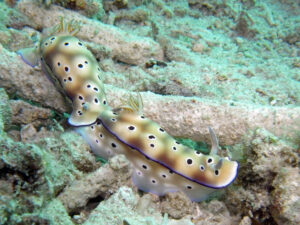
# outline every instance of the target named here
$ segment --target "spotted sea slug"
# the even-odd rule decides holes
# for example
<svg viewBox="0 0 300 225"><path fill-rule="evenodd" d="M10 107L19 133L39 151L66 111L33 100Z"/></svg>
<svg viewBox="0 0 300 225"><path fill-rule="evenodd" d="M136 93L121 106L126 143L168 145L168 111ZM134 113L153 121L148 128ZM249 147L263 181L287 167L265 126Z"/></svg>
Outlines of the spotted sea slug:
<svg viewBox="0 0 300 225"><path fill-rule="evenodd" d="M200 201L205 199L209 194L217 189L223 188L230 184L236 177L239 163L219 156L217 140L211 128L212 150L208 156L180 144L156 123L146 118L143 114L141 97L135 99L131 97L127 104L115 109L111 109L106 101L100 70L94 57L78 39L73 36L78 30L72 23L66 24L62 20L55 30L56 34L43 39L36 47L24 49L19 51L24 61L33 66L41 62L42 67L57 87L73 101L73 110L69 122L83 137L90 145L94 153L107 159L116 154L124 154L132 164L134 171L132 178L134 184L141 190L159 195L163 195L168 192L183 191L192 201Z"/></svg>
<svg viewBox="0 0 300 225"><path fill-rule="evenodd" d="M156 123L146 118L141 112L141 104L134 104L130 103L125 107L121 107L114 110L106 110L100 113L97 121L93 124L89 126L80 127L76 129L90 145L95 154L105 158L108 158L116 154L124 154L132 164L134 170L132 179L134 184L140 189L144 191L153 193L161 196L168 192L183 191L192 201L200 201L206 199L208 195L217 189L223 188L230 184L235 178L237 174L238 163L227 158L223 158L217 155L218 151L218 145L216 137L211 128L212 149L209 155L205 155L199 152L189 148L179 143Z"/></svg>
<svg viewBox="0 0 300 225"><path fill-rule="evenodd" d="M60 24L54 28L53 35L45 38L39 43L35 47L23 49L18 51L25 62L34 67L40 63L43 70L62 92L68 96L72 101L73 110L68 121L70 125L77 126L88 125L94 123L97 117L102 110L102 106L107 104L102 81L101 71L95 58L89 50L84 45L80 40L73 36L79 31L78 25L72 21L66 24L62 18Z"/></svg>

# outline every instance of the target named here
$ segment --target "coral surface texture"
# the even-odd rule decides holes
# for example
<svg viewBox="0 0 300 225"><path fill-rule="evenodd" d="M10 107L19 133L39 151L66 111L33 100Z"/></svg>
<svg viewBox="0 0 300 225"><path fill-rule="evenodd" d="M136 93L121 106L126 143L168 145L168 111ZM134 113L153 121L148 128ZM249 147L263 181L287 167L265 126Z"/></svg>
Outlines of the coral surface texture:
<svg viewBox="0 0 300 225"><path fill-rule="evenodd" d="M300 225L300 2L292 0L107 0L0 0L0 225L230 225ZM193 173L195 165L199 174Z"/></svg>

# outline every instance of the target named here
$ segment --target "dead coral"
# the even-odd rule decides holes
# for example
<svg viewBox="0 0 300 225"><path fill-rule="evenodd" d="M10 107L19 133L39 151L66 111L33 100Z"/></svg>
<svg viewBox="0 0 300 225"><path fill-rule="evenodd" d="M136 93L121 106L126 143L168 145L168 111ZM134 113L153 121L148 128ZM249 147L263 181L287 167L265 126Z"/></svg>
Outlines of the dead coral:
<svg viewBox="0 0 300 225"><path fill-rule="evenodd" d="M7 5L1 2L0 3L0 13L1 11L0 17L1 21L0 25L1 29L3 27L10 28L19 29L25 26L31 26L32 24L28 19L26 16L22 15L19 11L14 8L11 8Z"/></svg>
<svg viewBox="0 0 300 225"><path fill-rule="evenodd" d="M299 215L300 209L300 173L299 168L282 168L273 182L272 185L274 187L274 191L272 191L271 204L271 213L274 219L278 224L285 225L295 225L300 224L300 213Z"/></svg>
<svg viewBox="0 0 300 225"><path fill-rule="evenodd" d="M196 209L196 203L192 203L183 193L179 192L174 192L176 193L167 193L163 198L161 202L161 209L162 213L166 213L171 217L175 219L179 219L184 217L185 216L192 215Z"/></svg>
<svg viewBox="0 0 300 225"><path fill-rule="evenodd" d="M213 201L199 203L199 207L197 211L197 213L194 217L193 221L195 225L204 225L208 224L213 225L237 225L240 220L240 219L239 215L230 215L230 213L226 206L223 202L216 200L211 200Z"/></svg>
<svg viewBox="0 0 300 225"><path fill-rule="evenodd" d="M12 123L18 125L23 125L31 123L32 125L36 127L45 126L49 125L50 121L49 119L53 116L52 115L51 110L44 108L34 106L21 100L11 100L10 103L12 110L13 117L12 118Z"/></svg>
<svg viewBox="0 0 300 225"><path fill-rule="evenodd" d="M80 10L85 9L86 6L88 1L84 0L52 0L53 3L63 6L63 7L78 10L78 9Z"/></svg>
<svg viewBox="0 0 300 225"><path fill-rule="evenodd" d="M4 0L4 1L8 6L13 7L16 5L17 1L18 0Z"/></svg>
<svg viewBox="0 0 300 225"><path fill-rule="evenodd" d="M104 13L102 2L101 0L40 0L40 4L41 3L45 5L47 9L48 8L53 4L61 6L68 9L76 10L80 13L88 17L92 17L95 16L99 19L101 19Z"/></svg>
<svg viewBox="0 0 300 225"><path fill-rule="evenodd" d="M127 11L122 11L115 13L114 22L112 23L114 23L120 20L128 20L133 21L137 23L143 22L147 20L149 16L149 12L142 8L138 8L133 10Z"/></svg>
<svg viewBox="0 0 300 225"><path fill-rule="evenodd" d="M32 68L23 62L21 58L15 53L10 52L3 48L0 55L0 61L2 62L0 65L0 71L1 87L5 88L10 96L16 96L20 97L24 99L29 99L34 102L39 102L43 106L49 107L50 105L54 106L57 111L61 112L68 112L68 106L66 105L64 97L58 92L52 92L55 90L55 86L47 78L41 71L37 71L37 69Z"/></svg>
<svg viewBox="0 0 300 225"><path fill-rule="evenodd" d="M188 0L189 7L193 9L197 9L201 11L204 15L208 16L209 15L221 16L224 15L228 16L233 17L235 13L233 9L232 8L231 4L223 1L215 0L211 1L195 0Z"/></svg>
<svg viewBox="0 0 300 225"><path fill-rule="evenodd" d="M12 140L3 131L3 117L4 115L8 125L11 123L9 114L9 110L3 110L10 107L8 102L2 92L0 99L5 101L0 101L0 150L0 215L0 224L28 224L37 223L48 224L50 220L44 218L41 214L37 213L48 204L49 200L63 190L63 188L76 178L81 177L83 173L91 171L95 169L96 165L94 158L88 150L89 148L85 142L75 134L55 132L55 137L40 138L36 137L36 143L24 143Z"/></svg>
<svg viewBox="0 0 300 225"><path fill-rule="evenodd" d="M151 58L154 58L158 60L162 60L163 56L162 50L158 43L149 38L142 37L138 37L129 33L127 33L115 27L104 24L99 21L87 18L73 11L69 11L56 6L53 6L48 10L40 8L36 3L26 1L22 1L18 4L17 8L29 18L33 21L36 27L49 27L55 25L59 17L62 16L68 21L74 19L81 22L83 25L77 36L81 39L103 45L111 50L112 56L115 60L132 65L137 65L142 64ZM37 16L36 11L40 12Z"/></svg>
<svg viewBox="0 0 300 225"><path fill-rule="evenodd" d="M237 20L237 24L235 28L236 31L238 35L247 38L254 38L257 32L253 29L251 29L251 25L255 24L254 23L250 16L244 11L242 11L239 16Z"/></svg>
<svg viewBox="0 0 300 225"><path fill-rule="evenodd" d="M106 12L112 11L116 11L120 9L123 9L128 7L128 0L104 0L103 3L103 7Z"/></svg>
<svg viewBox="0 0 300 225"><path fill-rule="evenodd" d="M106 198L116 191L120 186L125 184L128 180L131 174L130 165L126 158L122 155L118 155L110 159L108 164L100 168L94 172L85 177L74 182L71 186L67 188L59 195L58 199L60 199L63 204L68 212L75 212L79 213L86 205L89 199L96 198L94 197L101 196L102 198Z"/></svg>
<svg viewBox="0 0 300 225"><path fill-rule="evenodd" d="M277 136L288 137L294 141L298 139L297 131L300 129L300 108L296 107L295 108L275 107L267 107L244 105L217 104L213 102L205 101L199 98L192 98L173 96L163 96L155 94L149 92L141 93L144 103L144 109L145 115L159 124L173 136L189 138L195 141L201 141L210 142L207 127L215 125L219 139L221 145L231 145L236 143L250 130L255 130L258 126L274 132ZM129 93L126 91L109 85L107 89L107 95L110 100L112 107L118 107L121 103L121 99L125 100Z"/></svg>
<svg viewBox="0 0 300 225"><path fill-rule="evenodd" d="M11 109L9 106L9 101L8 96L3 88L0 88L0 135L4 128L7 129L9 128L11 124L11 120L12 114Z"/></svg>
<svg viewBox="0 0 300 225"><path fill-rule="evenodd" d="M299 180L294 175L299 160L296 151L296 147L290 143L284 141L263 129L257 129L248 136L248 141L244 141L245 162L241 162L237 181L241 186L237 188L231 188L227 189L228 195L228 199L226 201L232 212L246 216L250 216L253 222L269 224L276 224L276 221L281 221L281 218L286 218L289 213L293 214L295 212L289 208L292 205L287 204L285 191L284 193L283 190L291 190L290 195L297 196L295 187L299 186ZM286 176L291 178L288 180L293 183L292 187L283 177L283 171L285 171ZM281 210L281 207L288 209L288 212ZM293 218L289 218L293 225L295 220ZM271 213L270 209L274 209L273 213Z"/></svg>

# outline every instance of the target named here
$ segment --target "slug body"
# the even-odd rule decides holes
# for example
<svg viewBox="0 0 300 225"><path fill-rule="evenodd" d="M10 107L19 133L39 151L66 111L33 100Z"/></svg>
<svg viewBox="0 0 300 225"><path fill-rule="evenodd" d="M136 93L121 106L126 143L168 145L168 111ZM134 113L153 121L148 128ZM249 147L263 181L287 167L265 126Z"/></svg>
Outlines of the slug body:
<svg viewBox="0 0 300 225"><path fill-rule="evenodd" d="M69 123L74 126L78 126L87 125L95 122L98 115L103 109L102 105L106 105L106 100L104 92L103 84L101 80L101 71L96 60L92 54L76 37L70 36L51 36L41 43L41 56L42 66L54 81L57 79L67 96L72 100L73 106L73 110L70 118L69 119Z"/></svg>
<svg viewBox="0 0 300 225"><path fill-rule="evenodd" d="M96 60L93 55L83 44L79 39L69 34L63 32L56 35L49 36L41 41L40 44L33 48L29 48L18 51L24 60L26 62L32 66L36 66L40 62L43 70L58 88L67 96L72 100L72 104L73 110L68 121L72 126L79 126L93 124L100 112L104 110L107 106L101 75L101 71Z"/></svg>
<svg viewBox="0 0 300 225"><path fill-rule="evenodd" d="M103 111L99 116L99 120L94 124L90 126L80 127L76 129L90 145L94 153L104 158L108 158L116 154L124 154L132 164L134 171L132 179L134 184L140 189L144 191L153 193L161 196L168 192L183 191L192 201L200 201L206 199L209 195L217 189L223 188L230 184L236 177L238 166L237 162L218 156L213 149L210 155L205 155L201 153L182 145L164 131L159 125L145 117L137 111L122 108L114 111L108 110ZM214 148L218 143L213 143ZM213 142L216 137L212 137Z"/></svg>
<svg viewBox="0 0 300 225"><path fill-rule="evenodd" d="M18 52L26 63L34 67L40 63L42 68L61 91L72 100L73 110L68 121L83 137L90 145L94 153L106 159L118 154L124 154L132 164L134 171L132 178L134 184L141 190L159 195L163 195L168 192L183 191L192 201L200 201L206 199L209 194L217 189L224 188L234 180L237 174L238 163L219 156L217 139L211 129L212 150L208 156L182 145L161 128L158 124L145 117L142 112L142 100L130 98L128 104L113 110L107 105L100 69L96 60L92 54L73 34L77 32L72 23L66 25L62 19L60 24L56 29L57 33L42 40L39 44L32 48L23 49Z"/></svg>

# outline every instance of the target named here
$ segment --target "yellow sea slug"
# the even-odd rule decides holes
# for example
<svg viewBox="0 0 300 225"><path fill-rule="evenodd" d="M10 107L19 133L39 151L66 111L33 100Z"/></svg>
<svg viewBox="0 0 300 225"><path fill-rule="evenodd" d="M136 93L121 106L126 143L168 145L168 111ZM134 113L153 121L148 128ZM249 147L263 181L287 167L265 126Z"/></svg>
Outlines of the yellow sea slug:
<svg viewBox="0 0 300 225"><path fill-rule="evenodd" d="M92 53L88 50L80 40L73 36L78 32L79 26L72 21L66 25L62 18L60 24L54 28L54 35L45 38L39 43L35 47L23 49L18 51L24 61L34 67L40 63L43 70L61 91L71 99L73 110L68 121L71 125L76 126L88 125L94 123L97 117L103 109L101 108L107 104L102 81L101 71L95 58Z"/></svg>
<svg viewBox="0 0 300 225"><path fill-rule="evenodd" d="M141 105L141 100L113 110L105 110L101 112L96 123L89 126L77 127L76 131L80 133L89 144L95 154L107 159L116 154L124 154L132 164L134 170L132 179L134 184L141 190L159 195L163 195L168 192L183 191L192 201L200 201L206 199L209 195L217 189L223 188L229 185L236 178L238 167L238 163L219 156L217 139L211 128L209 130L211 135L212 145L212 150L208 156L187 147L179 143L156 123L145 117L142 113Z"/></svg>

